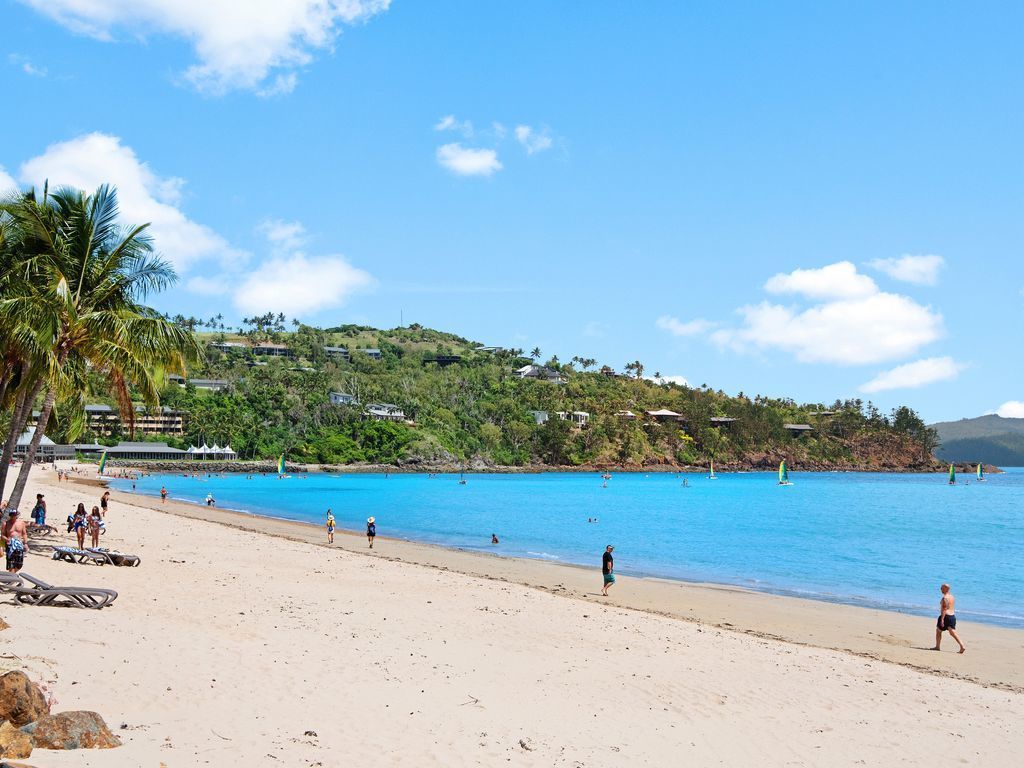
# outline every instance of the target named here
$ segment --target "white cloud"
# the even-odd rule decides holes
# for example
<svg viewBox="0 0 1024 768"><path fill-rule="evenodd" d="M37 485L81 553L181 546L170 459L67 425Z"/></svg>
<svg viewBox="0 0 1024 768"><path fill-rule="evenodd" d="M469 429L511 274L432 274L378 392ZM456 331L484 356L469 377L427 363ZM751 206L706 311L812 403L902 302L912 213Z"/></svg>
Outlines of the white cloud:
<svg viewBox="0 0 1024 768"><path fill-rule="evenodd" d="M18 185L14 178L10 176L2 165L0 165L0 198L20 189L20 185Z"/></svg>
<svg viewBox="0 0 1024 768"><path fill-rule="evenodd" d="M495 120L492 124L492 131L495 137L499 140L501 140L505 138L507 134L507 129L505 125Z"/></svg>
<svg viewBox="0 0 1024 768"><path fill-rule="evenodd" d="M590 338L605 338L608 330L608 325L599 321L592 320L586 323L582 331L582 336Z"/></svg>
<svg viewBox="0 0 1024 768"><path fill-rule="evenodd" d="M849 365L879 363L905 358L942 336L944 331L941 315L905 296L880 291L874 281L858 272L852 263L846 261L815 269L800 269L774 276L765 283L765 290L774 293L794 293L812 300L812 305L806 307L781 305L768 302L741 307L738 311L744 320L741 327L714 331L709 337L715 344L742 352L754 349L783 351L803 362L822 362Z"/></svg>
<svg viewBox="0 0 1024 768"><path fill-rule="evenodd" d="M860 387L861 392L872 393L896 389L918 388L932 383L953 379L964 369L964 365L957 363L951 356L928 358L901 365L879 374L873 379Z"/></svg>
<svg viewBox="0 0 1024 768"><path fill-rule="evenodd" d="M1007 401L997 409L996 413L1003 418L1024 418L1024 402L1020 401Z"/></svg>
<svg viewBox="0 0 1024 768"><path fill-rule="evenodd" d="M464 147L459 143L451 143L438 147L436 154L437 160L444 167L458 175L470 176L477 175L489 176L503 167L497 156L496 150L490 149L477 149Z"/></svg>
<svg viewBox="0 0 1024 768"><path fill-rule="evenodd" d="M270 76L283 69L286 76L311 62L316 52L330 49L344 25L356 24L388 9L391 0L201 0L20 0L74 32L110 41L120 33L129 38L140 38L150 33L167 34L187 40L194 48L198 63L188 68L184 77L201 90L218 94L235 88L261 90ZM270 92L289 82L283 79L270 87Z"/></svg>
<svg viewBox="0 0 1024 768"><path fill-rule="evenodd" d="M461 133L467 139L472 138L474 134L474 128L472 122L468 120L460 121L453 115L446 115L440 119L434 127L434 131L453 131Z"/></svg>
<svg viewBox="0 0 1024 768"><path fill-rule="evenodd" d="M938 274L944 263L944 259L937 255L904 255L898 258L877 259L867 262L869 266L882 272L897 280L922 285L936 285Z"/></svg>
<svg viewBox="0 0 1024 768"><path fill-rule="evenodd" d="M37 66L24 56L14 53L8 54L8 61L19 68L25 74L34 77L46 78L48 74L48 69L44 66Z"/></svg>
<svg viewBox="0 0 1024 768"><path fill-rule="evenodd" d="M235 290L233 298L237 308L245 313L281 312L291 315L310 313L342 305L351 294L372 284L372 278L368 273L353 266L341 255L307 256L301 252L289 255L273 257L250 272Z"/></svg>
<svg viewBox="0 0 1024 768"><path fill-rule="evenodd" d="M667 331L676 336L684 337L701 335L709 330L714 326L712 322L702 319L697 319L686 322L683 322L676 318L667 315L658 318L656 322L657 327Z"/></svg>
<svg viewBox="0 0 1024 768"><path fill-rule="evenodd" d="M858 273L855 265L847 260L816 269L797 269L790 273L780 273L770 278L764 285L765 290L774 294L799 294L811 299L849 299L867 296L878 292L878 287L871 278Z"/></svg>
<svg viewBox="0 0 1024 768"><path fill-rule="evenodd" d="M539 132L527 125L516 125L515 130L516 140L524 147L529 155L549 149L554 144L546 130Z"/></svg>
<svg viewBox="0 0 1024 768"><path fill-rule="evenodd" d="M781 350L790 353L803 362L824 362L848 365L878 363L906 357L942 335L943 325L940 315L904 296L887 293L878 293L868 297L825 303L803 310L767 303L740 308L745 324L740 328L715 331L710 337L716 343L742 352L752 348Z"/></svg>
<svg viewBox="0 0 1024 768"><path fill-rule="evenodd" d="M70 186L90 193L103 183L109 183L117 188L122 221L131 225L151 223L149 230L154 239L157 250L181 272L200 261L215 260L226 266L237 265L246 262L248 254L232 247L225 239L211 229L188 218L180 208L184 180L176 177L160 177L116 136L100 133L90 133L68 141L51 145L40 155L25 162L19 170L19 178L26 184L41 188L48 179L51 187Z"/></svg>
<svg viewBox="0 0 1024 768"><path fill-rule="evenodd" d="M287 251L294 250L302 246L307 240L306 230L303 224L297 221L288 221L273 219L269 219L262 222L257 229L268 241L274 249Z"/></svg>

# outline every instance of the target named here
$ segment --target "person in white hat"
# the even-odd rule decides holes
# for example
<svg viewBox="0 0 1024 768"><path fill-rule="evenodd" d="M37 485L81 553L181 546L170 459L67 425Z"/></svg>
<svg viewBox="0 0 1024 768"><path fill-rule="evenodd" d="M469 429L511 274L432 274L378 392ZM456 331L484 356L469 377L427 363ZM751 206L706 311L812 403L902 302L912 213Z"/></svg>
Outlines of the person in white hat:
<svg viewBox="0 0 1024 768"><path fill-rule="evenodd" d="M367 520L367 535L369 544L369 548L373 548L376 533L375 518L371 516Z"/></svg>

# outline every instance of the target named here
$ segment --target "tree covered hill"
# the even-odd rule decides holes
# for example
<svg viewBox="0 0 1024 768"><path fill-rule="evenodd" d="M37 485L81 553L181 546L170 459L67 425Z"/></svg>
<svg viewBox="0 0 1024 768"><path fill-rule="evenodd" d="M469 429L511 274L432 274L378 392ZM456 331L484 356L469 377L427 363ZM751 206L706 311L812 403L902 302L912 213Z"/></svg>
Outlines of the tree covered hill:
<svg viewBox="0 0 1024 768"><path fill-rule="evenodd" d="M936 455L946 461L979 461L1000 466L1024 466L1024 418L1004 418L993 414L970 419L932 424L938 435L941 445L936 448Z"/></svg>
<svg viewBox="0 0 1024 768"><path fill-rule="evenodd" d="M542 360L540 351L489 349L463 337L414 325L387 330L351 325L322 329L296 323L287 331L283 316L246 319L247 330L233 335L225 329L197 334L206 349L205 362L189 376L227 380L227 391L215 392L169 383L161 393L161 404L189 412L188 431L181 443L230 443L242 458L271 458L285 452L290 460L329 464L364 462L432 466L706 466L712 458L720 468L771 468L784 458L796 469L932 469L934 433L907 407L883 415L871 404L857 400L810 404L681 385L649 377L641 361L628 362L620 374L592 359ZM370 403L393 403L405 413L400 421L375 421L365 411ZM251 345L269 343L287 346L287 357L254 356ZM330 392L351 394L358 403L332 406ZM518 369L535 362L538 378L521 378ZM809 425L811 429L797 434L785 425ZM329 353L324 347L345 348L347 356ZM649 415L649 411L669 411L677 415Z"/></svg>

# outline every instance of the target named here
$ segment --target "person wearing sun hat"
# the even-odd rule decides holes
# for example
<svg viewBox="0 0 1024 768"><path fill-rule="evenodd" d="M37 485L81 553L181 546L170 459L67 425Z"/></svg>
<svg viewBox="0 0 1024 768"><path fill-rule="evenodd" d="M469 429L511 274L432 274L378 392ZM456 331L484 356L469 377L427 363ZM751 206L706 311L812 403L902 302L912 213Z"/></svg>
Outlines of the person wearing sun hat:
<svg viewBox="0 0 1024 768"><path fill-rule="evenodd" d="M367 535L369 544L369 548L373 548L375 538L376 534L375 517L372 516L367 519Z"/></svg>

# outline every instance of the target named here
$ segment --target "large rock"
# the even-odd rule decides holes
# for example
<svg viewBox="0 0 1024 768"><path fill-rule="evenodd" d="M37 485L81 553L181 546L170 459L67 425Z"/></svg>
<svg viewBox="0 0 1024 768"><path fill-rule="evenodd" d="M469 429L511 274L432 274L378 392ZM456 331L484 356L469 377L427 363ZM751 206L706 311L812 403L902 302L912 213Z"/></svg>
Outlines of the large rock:
<svg viewBox="0 0 1024 768"><path fill-rule="evenodd" d="M33 747L31 738L9 722L4 722L0 727L0 757L17 759L30 757Z"/></svg>
<svg viewBox="0 0 1024 768"><path fill-rule="evenodd" d="M0 720L6 720L19 727L36 720L49 713L49 708L45 697L42 692L23 672L13 671L0 676Z"/></svg>
<svg viewBox="0 0 1024 768"><path fill-rule="evenodd" d="M41 749L67 750L85 748L107 749L121 746L121 741L109 729L99 714L88 711L70 711L42 717L37 721L23 727L22 731L30 735L34 746Z"/></svg>

